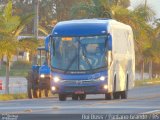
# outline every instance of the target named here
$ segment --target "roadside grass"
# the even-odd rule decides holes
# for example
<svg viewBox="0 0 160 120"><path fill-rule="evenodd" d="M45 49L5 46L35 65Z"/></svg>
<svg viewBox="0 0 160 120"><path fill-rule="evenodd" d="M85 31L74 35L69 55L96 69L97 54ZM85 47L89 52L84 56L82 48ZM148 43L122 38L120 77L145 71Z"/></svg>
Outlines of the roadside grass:
<svg viewBox="0 0 160 120"><path fill-rule="evenodd" d="M18 61L14 62L11 66L10 71L10 76L20 76L24 77L27 76L28 71L31 69L31 63L23 61ZM6 71L5 64L3 64L1 69L0 70L0 76L5 76L6 75Z"/></svg>
<svg viewBox="0 0 160 120"><path fill-rule="evenodd" d="M18 99L28 99L27 93L23 93L21 94L0 94L0 101L17 100ZM147 86L152 85L160 85L160 78L155 78L157 79L152 79L140 80L136 80L135 83L135 87ZM57 97L57 95L53 95L50 93L49 92L49 97ZM42 92L42 98L46 98L44 96L44 92Z"/></svg>
<svg viewBox="0 0 160 120"><path fill-rule="evenodd" d="M155 79L150 79L140 80L136 80L135 83L135 87L145 86L154 85L160 85L160 78L153 78Z"/></svg>
<svg viewBox="0 0 160 120"><path fill-rule="evenodd" d="M29 99L27 93L23 93L19 94L0 94L0 101L5 101L12 100L25 99ZM49 97L58 97L58 95L56 94L54 95L50 93L52 92L49 92ZM42 93L42 98L41 96L42 99L46 97L45 96L43 92ZM37 99L35 98L34 98L32 99ZM40 98L39 97L39 99L40 99Z"/></svg>
<svg viewBox="0 0 160 120"><path fill-rule="evenodd" d="M19 99L26 99L27 98L27 94L25 93L21 93L23 94L0 94L0 101L14 100Z"/></svg>

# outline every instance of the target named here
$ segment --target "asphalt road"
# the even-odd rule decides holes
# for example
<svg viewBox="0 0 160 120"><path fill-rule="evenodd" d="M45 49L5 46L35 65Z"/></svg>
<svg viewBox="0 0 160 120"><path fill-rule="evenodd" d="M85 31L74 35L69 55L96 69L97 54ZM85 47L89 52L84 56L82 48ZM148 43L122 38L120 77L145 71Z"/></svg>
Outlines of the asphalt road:
<svg viewBox="0 0 160 120"><path fill-rule="evenodd" d="M0 113L3 114L29 114L29 115L33 114L38 116L42 116L39 118L44 119L45 116L50 116L46 114L58 114L53 117L55 118L60 114L81 114L81 116L87 114L139 114L146 114L150 113L153 114L160 113L160 86L149 86L147 87L143 87L135 88L129 91L129 95L128 99L124 100L104 100L104 95L88 95L86 100L82 101L74 101L70 99L72 98L68 98L67 101L59 101L58 98L51 98L35 99L29 100L31 99L19 100L14 100L10 101L0 102ZM70 116L66 117L68 115L61 115L61 117L65 120L75 120L74 115L72 115L72 119ZM33 118L36 120L37 117ZM88 116L83 116L84 117L88 118L86 117ZM58 117L57 119L54 120L58 120Z"/></svg>

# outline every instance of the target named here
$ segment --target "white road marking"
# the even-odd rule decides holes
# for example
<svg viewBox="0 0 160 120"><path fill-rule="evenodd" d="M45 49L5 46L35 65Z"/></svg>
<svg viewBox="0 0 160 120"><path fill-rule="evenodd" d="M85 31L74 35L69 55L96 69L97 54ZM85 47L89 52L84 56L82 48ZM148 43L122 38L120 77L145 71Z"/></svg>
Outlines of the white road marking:
<svg viewBox="0 0 160 120"><path fill-rule="evenodd" d="M142 114L149 114L156 113L160 113L160 110L154 110L150 111L141 113Z"/></svg>
<svg viewBox="0 0 160 120"><path fill-rule="evenodd" d="M151 106L85 106L81 105L83 106L32 106L18 107L0 107L0 110L13 110L17 109L15 110L22 109L56 109L54 108L59 109L93 109L91 108L98 109L108 109L112 108L125 109L160 109L160 107L154 106L155 107Z"/></svg>

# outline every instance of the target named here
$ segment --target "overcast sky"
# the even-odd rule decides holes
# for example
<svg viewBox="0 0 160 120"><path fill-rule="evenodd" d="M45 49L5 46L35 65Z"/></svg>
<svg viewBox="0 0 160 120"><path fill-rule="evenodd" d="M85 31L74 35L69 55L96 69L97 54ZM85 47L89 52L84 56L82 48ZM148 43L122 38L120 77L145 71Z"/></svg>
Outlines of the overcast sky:
<svg viewBox="0 0 160 120"><path fill-rule="evenodd" d="M151 7L155 12L156 14L156 18L160 18L160 0L147 0L147 5ZM131 2L131 6L134 7L138 5L138 4L142 4L145 3L145 0L130 0Z"/></svg>

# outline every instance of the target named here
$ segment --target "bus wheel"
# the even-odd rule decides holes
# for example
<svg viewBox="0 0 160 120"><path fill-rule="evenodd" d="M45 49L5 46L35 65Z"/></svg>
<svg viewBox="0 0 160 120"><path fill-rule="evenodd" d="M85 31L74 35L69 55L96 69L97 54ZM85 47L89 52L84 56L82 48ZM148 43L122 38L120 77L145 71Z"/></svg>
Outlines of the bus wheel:
<svg viewBox="0 0 160 120"><path fill-rule="evenodd" d="M72 96L72 100L78 100L78 95L74 94Z"/></svg>
<svg viewBox="0 0 160 120"><path fill-rule="evenodd" d="M44 93L45 91L45 97L48 97L49 91L48 89L45 89Z"/></svg>
<svg viewBox="0 0 160 120"><path fill-rule="evenodd" d="M105 100L112 100L113 98L113 93L106 93L105 96Z"/></svg>
<svg viewBox="0 0 160 120"><path fill-rule="evenodd" d="M114 82L113 95L113 99L119 99L120 97L120 96L119 92L116 92L116 74L114 77Z"/></svg>
<svg viewBox="0 0 160 120"><path fill-rule="evenodd" d="M129 77L127 73L126 87L126 90L121 92L121 99L127 99L128 93L128 83Z"/></svg>
<svg viewBox="0 0 160 120"><path fill-rule="evenodd" d="M62 94L59 94L59 100L61 101L65 101L66 99L66 95Z"/></svg>
<svg viewBox="0 0 160 120"><path fill-rule="evenodd" d="M86 98L86 94L83 94L79 95L80 100L85 100Z"/></svg>
<svg viewBox="0 0 160 120"><path fill-rule="evenodd" d="M113 95L114 100L115 99L119 99L120 97L120 92L114 92Z"/></svg>
<svg viewBox="0 0 160 120"><path fill-rule="evenodd" d="M129 92L125 91L122 91L121 94L121 99L127 99L127 93Z"/></svg>

